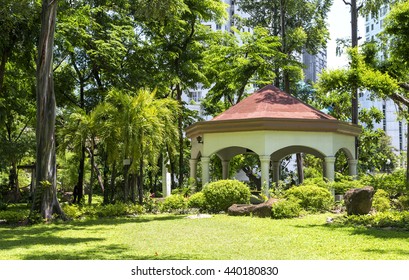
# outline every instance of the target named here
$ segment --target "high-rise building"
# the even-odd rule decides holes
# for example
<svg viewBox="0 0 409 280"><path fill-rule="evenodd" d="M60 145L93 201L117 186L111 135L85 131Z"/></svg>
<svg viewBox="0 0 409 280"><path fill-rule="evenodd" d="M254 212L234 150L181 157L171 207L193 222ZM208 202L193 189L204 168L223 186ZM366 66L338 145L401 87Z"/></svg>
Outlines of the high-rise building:
<svg viewBox="0 0 409 280"><path fill-rule="evenodd" d="M327 53L325 48L314 55L312 55L306 52L300 53L299 59L305 66L304 72L305 82L316 82L319 74L327 67ZM235 26L235 20L236 16L243 18L248 17L248 14L244 13L239 7L237 0L223 0L228 6L227 8L228 18L223 25L212 22L205 22L204 24L215 30L220 30L230 32L232 27ZM183 99L188 105L187 106L189 109L198 111L200 116L206 120L212 117L204 115L200 105L200 100L206 96L208 89L204 88L200 84L194 89L189 89L184 92ZM252 32L250 27L243 27L242 31Z"/></svg>
<svg viewBox="0 0 409 280"><path fill-rule="evenodd" d="M364 92L359 94L359 103L361 108L369 108L374 107L381 111L384 115L383 121L374 124L375 129L379 128L385 131L387 135L391 138L391 143L396 154L398 155L407 150L406 144L407 126L406 122L403 120L399 120L398 115L398 109L395 103L389 99L372 99L370 92ZM388 13L389 9L388 5L384 5L380 10L377 16L368 15L365 19L365 41L367 42L379 40L378 35L383 29L384 18ZM383 59L383 54L381 54L380 59Z"/></svg>

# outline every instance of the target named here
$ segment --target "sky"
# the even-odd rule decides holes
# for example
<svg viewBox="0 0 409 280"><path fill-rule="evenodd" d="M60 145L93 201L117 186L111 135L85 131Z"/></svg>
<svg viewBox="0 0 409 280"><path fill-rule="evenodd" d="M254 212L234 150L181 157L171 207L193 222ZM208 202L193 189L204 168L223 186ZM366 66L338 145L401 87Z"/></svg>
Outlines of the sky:
<svg viewBox="0 0 409 280"><path fill-rule="evenodd" d="M330 35L330 40L327 46L327 69L334 69L345 66L348 63L346 55L339 57L336 56L336 38L349 38L351 34L350 15L350 11L349 13L350 6L344 4L343 0L334 0L334 2L330 12L328 15L328 19ZM365 39L364 28L365 23L364 18L360 17L358 20L358 24L359 28L358 35Z"/></svg>

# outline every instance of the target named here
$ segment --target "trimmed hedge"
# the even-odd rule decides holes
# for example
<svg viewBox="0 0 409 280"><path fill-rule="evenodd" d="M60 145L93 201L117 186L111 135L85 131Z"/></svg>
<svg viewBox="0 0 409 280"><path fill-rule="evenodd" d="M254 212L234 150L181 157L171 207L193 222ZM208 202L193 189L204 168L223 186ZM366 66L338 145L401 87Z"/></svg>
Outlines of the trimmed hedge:
<svg viewBox="0 0 409 280"><path fill-rule="evenodd" d="M210 183L205 186L202 191L205 199L206 206L206 210L216 213L222 211L227 211L228 207L234 204L244 204L249 203L251 194L249 187L245 184L237 180L222 180Z"/></svg>
<svg viewBox="0 0 409 280"><path fill-rule="evenodd" d="M325 188L314 185L301 185L303 186L293 187L287 190L284 196L289 199L293 199L298 200L301 207L306 210L311 212L315 212L328 211L332 207L334 203L334 199L329 190Z"/></svg>
<svg viewBox="0 0 409 280"><path fill-rule="evenodd" d="M378 189L375 193L373 197L373 201L372 205L375 210L379 212L383 212L387 211L391 209L391 204L388 193L384 190L380 189Z"/></svg>
<svg viewBox="0 0 409 280"><path fill-rule="evenodd" d="M288 200L281 200L277 202L272 205L272 212L271 216L273 219L277 219L294 218L299 216L301 211L301 208L298 202L292 199Z"/></svg>

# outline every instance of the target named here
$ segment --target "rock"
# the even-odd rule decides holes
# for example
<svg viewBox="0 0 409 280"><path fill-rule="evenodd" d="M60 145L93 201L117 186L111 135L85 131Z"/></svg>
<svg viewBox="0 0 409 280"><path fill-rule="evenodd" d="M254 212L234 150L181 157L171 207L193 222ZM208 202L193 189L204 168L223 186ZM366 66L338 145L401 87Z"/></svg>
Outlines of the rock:
<svg viewBox="0 0 409 280"><path fill-rule="evenodd" d="M250 203L253 204L260 204L264 202L264 199L259 195L252 194L250 198Z"/></svg>
<svg viewBox="0 0 409 280"><path fill-rule="evenodd" d="M374 193L374 188L369 186L365 186L367 187L361 188L348 190L345 194L344 199L347 212L348 215L364 215L369 213L371 209L372 205L372 200Z"/></svg>
<svg viewBox="0 0 409 280"><path fill-rule="evenodd" d="M255 205L243 204L234 204L228 208L228 214L232 216L249 216L250 214L256 206Z"/></svg>
<svg viewBox="0 0 409 280"><path fill-rule="evenodd" d="M272 205L278 201L278 199L272 198L269 199L269 200L263 203L256 205L253 211L252 212L254 216L263 218L267 217L271 217Z"/></svg>

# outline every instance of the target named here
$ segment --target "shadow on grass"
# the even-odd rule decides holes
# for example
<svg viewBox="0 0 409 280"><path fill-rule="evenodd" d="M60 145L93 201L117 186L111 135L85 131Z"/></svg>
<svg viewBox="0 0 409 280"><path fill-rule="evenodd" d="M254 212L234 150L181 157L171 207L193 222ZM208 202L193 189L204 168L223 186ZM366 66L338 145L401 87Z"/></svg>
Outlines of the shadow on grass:
<svg viewBox="0 0 409 280"><path fill-rule="evenodd" d="M363 226L344 225L340 224L333 224L329 223L327 224L323 224L319 225L315 224L307 225L296 225L293 227L300 228L319 228L330 231L333 230L341 229L345 230L349 230L351 235L365 235L381 239L401 239L409 243L409 231L405 231L400 229L393 229L371 228L367 228Z"/></svg>
<svg viewBox="0 0 409 280"><path fill-rule="evenodd" d="M118 218L105 218L79 221L63 222L48 224L29 226L22 226L14 227L8 226L0 227L0 248L3 250L10 250L16 248L29 248L34 246L43 245L49 247L54 245L58 246L62 245L64 249L58 250L54 252L49 252L50 250L46 249L22 256L23 259L38 260L52 260L57 259L72 260L85 259L89 260L96 259L188 259L189 256L180 255L174 256L166 256L162 257L154 254L151 256L139 256L130 252L128 248L118 245L102 246L94 243L106 240L105 238L83 237L71 238L73 237L59 237L55 235L61 231L77 231L86 230L90 232L101 230L105 227L109 229L111 227L122 224L157 222L172 220L183 219L185 216L167 215L159 216L147 215L143 216ZM82 248L76 251L71 249L70 246L74 247L78 244L85 244L86 248Z"/></svg>

